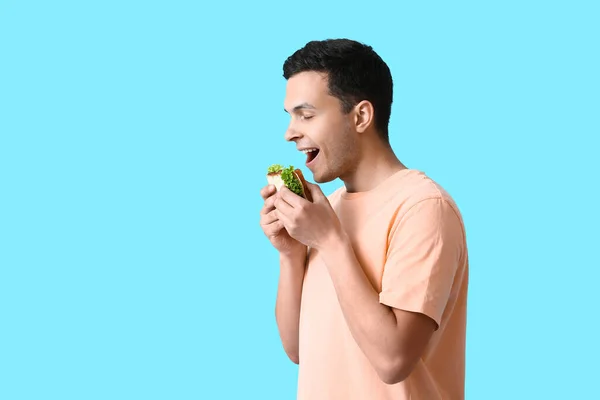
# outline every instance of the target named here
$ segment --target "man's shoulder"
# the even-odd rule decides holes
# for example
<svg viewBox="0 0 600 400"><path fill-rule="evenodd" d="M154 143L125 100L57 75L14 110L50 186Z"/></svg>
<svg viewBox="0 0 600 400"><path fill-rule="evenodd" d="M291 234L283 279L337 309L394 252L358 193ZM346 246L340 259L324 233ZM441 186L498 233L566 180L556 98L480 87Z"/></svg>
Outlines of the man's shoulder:
<svg viewBox="0 0 600 400"><path fill-rule="evenodd" d="M425 173L420 171L413 171L406 179L400 180L394 183L387 193L388 200L396 210L396 214L404 214L418 205L425 203L433 205L455 213L460 217L460 211L454 199L448 191L437 181Z"/></svg>
<svg viewBox="0 0 600 400"><path fill-rule="evenodd" d="M413 179L404 182L393 189L393 193L388 199L390 205L389 213L391 217L389 234L393 236L400 232L402 236L418 237L438 240L440 235L456 238L460 241L459 247L465 248L466 233L464 221L459 208L450 193L437 181L424 173L414 174Z"/></svg>

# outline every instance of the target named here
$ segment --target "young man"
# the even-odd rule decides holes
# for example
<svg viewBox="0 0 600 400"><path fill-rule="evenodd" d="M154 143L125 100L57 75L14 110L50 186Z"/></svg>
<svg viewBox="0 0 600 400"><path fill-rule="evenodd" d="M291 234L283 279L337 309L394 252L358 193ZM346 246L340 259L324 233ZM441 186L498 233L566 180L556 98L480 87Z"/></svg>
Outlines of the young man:
<svg viewBox="0 0 600 400"><path fill-rule="evenodd" d="M464 227L458 208L448 193L424 173L404 166L394 154L387 139L392 100L392 77L386 64L370 47L351 40L312 41L286 60L283 69L287 83L284 108L292 117L284 139L294 142L298 150L307 152L307 165L318 184L339 178L345 185L326 197L317 184L308 183L314 202L310 202L283 187L277 194L273 187L266 186L260 191L265 203L260 213L262 229L280 255L280 274L276 306L276 318L283 346L290 359L299 365L298 400L340 399L375 400L384 399L407 400L464 399L466 314L468 275L468 258Z"/></svg>

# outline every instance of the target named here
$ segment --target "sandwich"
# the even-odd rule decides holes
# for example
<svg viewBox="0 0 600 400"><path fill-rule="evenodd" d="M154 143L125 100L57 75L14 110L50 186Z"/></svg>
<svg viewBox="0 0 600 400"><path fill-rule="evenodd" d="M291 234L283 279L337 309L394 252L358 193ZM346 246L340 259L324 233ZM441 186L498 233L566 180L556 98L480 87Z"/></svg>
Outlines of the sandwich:
<svg viewBox="0 0 600 400"><path fill-rule="evenodd" d="M268 167L267 178L268 183L274 185L277 191L279 191L281 187L285 185L291 191L309 201L312 202L312 198L309 190L308 190L306 181L300 169L296 169L292 166L284 167L279 164L274 164Z"/></svg>

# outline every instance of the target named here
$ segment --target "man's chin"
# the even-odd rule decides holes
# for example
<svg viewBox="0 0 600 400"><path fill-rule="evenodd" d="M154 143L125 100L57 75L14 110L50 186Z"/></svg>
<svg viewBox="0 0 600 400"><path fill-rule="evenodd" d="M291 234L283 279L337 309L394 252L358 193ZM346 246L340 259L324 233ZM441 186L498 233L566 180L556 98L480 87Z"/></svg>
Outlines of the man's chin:
<svg viewBox="0 0 600 400"><path fill-rule="evenodd" d="M322 184L331 182L336 179L336 177L332 175L331 176L329 175L313 174L313 181L318 184Z"/></svg>

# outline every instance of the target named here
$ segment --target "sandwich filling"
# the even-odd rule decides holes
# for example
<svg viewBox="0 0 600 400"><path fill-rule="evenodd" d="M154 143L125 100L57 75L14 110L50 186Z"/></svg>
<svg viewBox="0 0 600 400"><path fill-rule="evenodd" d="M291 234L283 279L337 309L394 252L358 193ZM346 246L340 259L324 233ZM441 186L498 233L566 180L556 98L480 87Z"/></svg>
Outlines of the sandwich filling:
<svg viewBox="0 0 600 400"><path fill-rule="evenodd" d="M304 197L304 192L302 184L300 180L297 176L295 172L295 168L293 166L285 167L279 164L272 164L268 169L268 173L269 183L276 185L277 190L284 185L293 192L300 196Z"/></svg>

